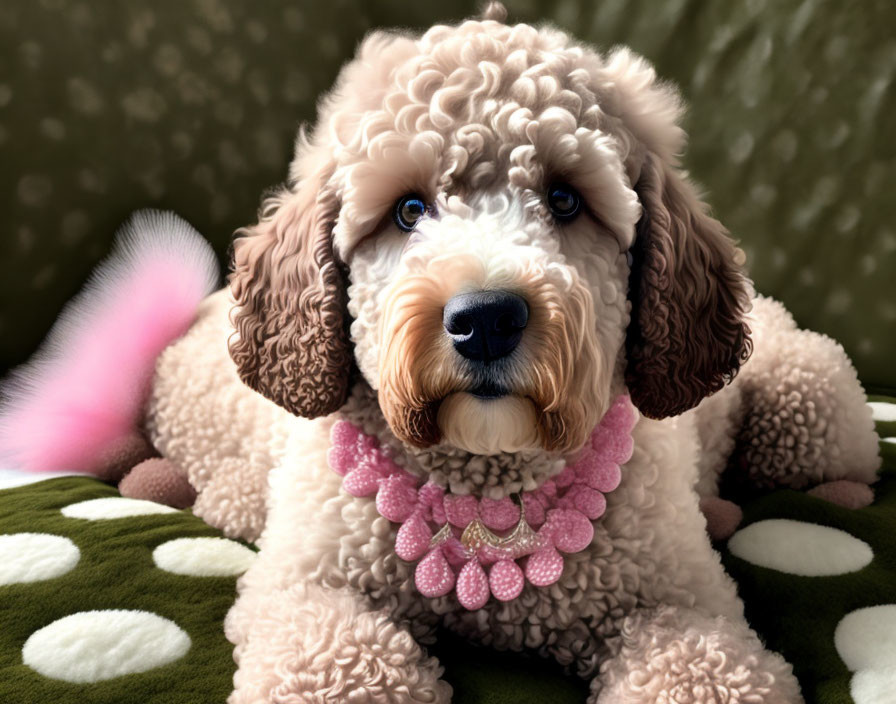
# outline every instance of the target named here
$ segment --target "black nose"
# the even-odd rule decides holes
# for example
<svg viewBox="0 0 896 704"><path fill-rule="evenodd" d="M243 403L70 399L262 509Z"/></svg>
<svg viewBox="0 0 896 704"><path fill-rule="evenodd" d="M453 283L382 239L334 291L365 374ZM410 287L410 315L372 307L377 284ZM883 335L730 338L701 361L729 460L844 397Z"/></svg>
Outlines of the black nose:
<svg viewBox="0 0 896 704"><path fill-rule="evenodd" d="M443 325L458 353L471 360L487 362L509 355L518 345L528 321L528 307L525 300L519 296L505 291L483 291L453 296L443 310Z"/></svg>

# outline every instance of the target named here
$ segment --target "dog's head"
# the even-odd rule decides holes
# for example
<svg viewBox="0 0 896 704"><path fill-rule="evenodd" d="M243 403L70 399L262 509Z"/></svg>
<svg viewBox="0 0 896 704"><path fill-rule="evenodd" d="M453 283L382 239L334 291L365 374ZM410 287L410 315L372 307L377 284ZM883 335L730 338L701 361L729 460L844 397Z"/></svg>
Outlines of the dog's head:
<svg viewBox="0 0 896 704"><path fill-rule="evenodd" d="M232 356L245 383L295 414L311 417L332 413L344 403L355 365L376 393L392 432L409 445L426 446L441 442L475 453L489 454L535 447L569 453L581 446L616 394L627 389L642 414L659 418L684 412L728 382L749 353L748 284L741 273L742 257L719 222L710 217L675 160L684 145L678 93L658 81L650 64L623 48L602 56L555 29L504 24L502 7L491 5L484 19L432 28L420 37L378 32L367 37L320 107L318 123L310 138L300 135L288 187L267 201L259 224L241 232L234 243Z"/></svg>

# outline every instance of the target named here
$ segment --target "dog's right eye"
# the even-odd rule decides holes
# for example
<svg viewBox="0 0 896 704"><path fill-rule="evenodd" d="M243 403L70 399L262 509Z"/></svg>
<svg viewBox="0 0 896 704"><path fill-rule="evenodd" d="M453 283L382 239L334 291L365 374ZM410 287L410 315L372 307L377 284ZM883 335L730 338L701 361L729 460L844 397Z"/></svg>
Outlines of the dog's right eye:
<svg viewBox="0 0 896 704"><path fill-rule="evenodd" d="M409 232L414 229L420 219L429 212L430 208L422 198L416 194L408 194L399 199L396 203L393 212L393 218L397 226L404 231Z"/></svg>

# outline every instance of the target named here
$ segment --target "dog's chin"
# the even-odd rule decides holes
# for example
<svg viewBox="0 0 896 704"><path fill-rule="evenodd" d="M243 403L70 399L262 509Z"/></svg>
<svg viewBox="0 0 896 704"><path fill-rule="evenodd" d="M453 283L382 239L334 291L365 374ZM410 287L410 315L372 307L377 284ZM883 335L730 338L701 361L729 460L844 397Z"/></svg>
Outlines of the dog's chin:
<svg viewBox="0 0 896 704"><path fill-rule="evenodd" d="M464 392L455 392L443 399L438 410L437 422L442 435L442 441L455 447L475 454L490 455L515 452L541 447L540 433L538 427L536 410L532 401L524 397L509 395L490 397Z"/></svg>

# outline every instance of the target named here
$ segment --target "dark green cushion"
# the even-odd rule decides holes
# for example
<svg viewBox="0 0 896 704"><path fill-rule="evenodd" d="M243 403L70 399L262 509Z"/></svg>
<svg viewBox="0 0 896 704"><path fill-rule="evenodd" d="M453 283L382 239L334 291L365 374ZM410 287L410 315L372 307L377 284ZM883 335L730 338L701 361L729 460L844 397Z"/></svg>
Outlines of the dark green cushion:
<svg viewBox="0 0 896 704"><path fill-rule="evenodd" d="M253 221L263 190L284 180L298 122L312 119L316 97L326 90L364 32L375 26L425 27L438 20L455 21L476 11L478 0L412 3L396 0L323 2L208 0L158 0L152 3L91 3L80 0L4 0L0 10L0 370L24 360L109 246L115 228L135 209L148 205L176 210L210 238L223 258L233 229ZM626 42L655 62L661 75L678 82L692 107L686 122L693 139L685 164L704 185L719 217L743 240L759 290L782 299L802 324L842 340L868 386L896 390L896 373L889 359L896 346L896 199L892 198L895 143L890 134L896 103L894 86L896 5L880 0L862 3L657 1L506 0L513 20L554 22L584 40L603 46Z"/></svg>
<svg viewBox="0 0 896 704"><path fill-rule="evenodd" d="M232 646L223 635L223 619L234 598L236 577L196 577L172 574L157 568L152 559L153 549L167 541L184 537L214 537L220 534L187 511L159 515L90 521L62 516L60 508L85 500L119 496L116 489L91 478L65 477L0 492L0 534L45 533L70 538L81 551L80 561L69 573L44 581L0 586L0 703L31 704L36 702L110 704L137 702L148 704L221 704L231 690L233 673ZM164 666L91 684L75 684L47 678L23 664L22 647L34 632L73 613L108 609L144 610L171 620L186 632L193 644L185 656ZM471 648L454 636L442 633L436 652L446 666L446 678L455 686L457 702L482 702L496 704L539 704L545 702L582 702L587 694L587 683L564 677L559 666L534 658Z"/></svg>
<svg viewBox="0 0 896 704"><path fill-rule="evenodd" d="M223 620L235 597L235 577L189 577L162 571L153 564L152 549L169 540L184 537L212 537L220 534L188 512L94 521L64 517L60 508L89 499L118 496L118 490L91 478L65 477L0 492L0 534L45 533L67 537L81 550L80 561L70 573L44 581L0 586L0 702L12 704L34 704L38 702L108 704L139 702L146 704L221 704L230 692L233 669L232 647L223 634ZM22 663L22 647L32 633L61 618L77 612L109 609L146 610L174 622L187 633L193 644L185 656L162 667L93 684L74 684L44 677Z"/></svg>

